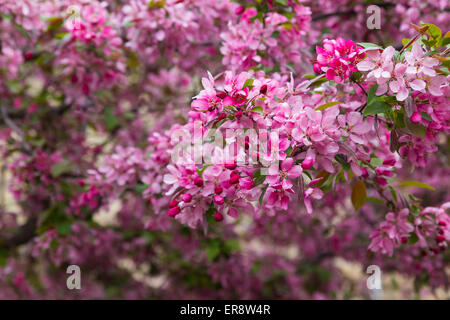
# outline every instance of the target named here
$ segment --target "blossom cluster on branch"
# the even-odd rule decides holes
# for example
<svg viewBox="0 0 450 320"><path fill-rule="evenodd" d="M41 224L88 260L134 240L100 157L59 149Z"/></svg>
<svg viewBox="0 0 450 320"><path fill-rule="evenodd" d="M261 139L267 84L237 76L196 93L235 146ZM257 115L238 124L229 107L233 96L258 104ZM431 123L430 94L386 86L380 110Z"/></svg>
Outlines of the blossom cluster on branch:
<svg viewBox="0 0 450 320"><path fill-rule="evenodd" d="M0 5L0 252L0 298L184 298L257 299L262 298L307 299L369 297L364 279L350 279L338 265L342 259L414 277L414 288L402 292L408 296L448 287L448 265L450 236L449 157L450 112L448 2L410 0L374 2L382 12L382 29L366 29L366 1L230 0L133 0L129 1L51 0L4 0ZM66 266L76 264L83 270L83 290L76 292L65 289Z"/></svg>

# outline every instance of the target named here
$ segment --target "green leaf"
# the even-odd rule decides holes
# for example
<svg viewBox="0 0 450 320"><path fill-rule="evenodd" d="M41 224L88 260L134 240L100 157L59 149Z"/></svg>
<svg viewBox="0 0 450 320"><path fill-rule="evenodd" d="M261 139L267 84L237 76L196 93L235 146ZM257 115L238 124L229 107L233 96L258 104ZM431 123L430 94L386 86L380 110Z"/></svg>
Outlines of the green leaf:
<svg viewBox="0 0 450 320"><path fill-rule="evenodd" d="M261 175L261 174L260 170L258 170L254 172L254 185L255 187L261 184L265 181L266 176L265 175Z"/></svg>
<svg viewBox="0 0 450 320"><path fill-rule="evenodd" d="M412 245L418 242L419 239L416 233L412 233L410 237L407 242L408 245Z"/></svg>
<svg viewBox="0 0 450 320"><path fill-rule="evenodd" d="M409 118L404 113L404 121L407 129L413 134L423 139L425 136L427 128L420 124L416 124L411 122Z"/></svg>
<svg viewBox="0 0 450 320"><path fill-rule="evenodd" d="M65 236L71 233L72 231L72 222L66 221L68 222L64 222L56 226L56 229L59 234L63 236Z"/></svg>
<svg viewBox="0 0 450 320"><path fill-rule="evenodd" d="M384 204L384 201L378 198L372 197L366 197L365 201L366 200L368 202L383 204Z"/></svg>
<svg viewBox="0 0 450 320"><path fill-rule="evenodd" d="M136 193L141 194L148 188L148 185L146 184L145 184L140 183L136 184L135 188L134 188L136 192Z"/></svg>
<svg viewBox="0 0 450 320"><path fill-rule="evenodd" d="M144 231L141 233L141 237L145 239L146 241L146 245L151 245L153 242L155 238L155 237L154 233L148 231Z"/></svg>
<svg viewBox="0 0 450 320"><path fill-rule="evenodd" d="M431 190L435 190L435 188L425 183L424 183L417 181L403 181L401 184L401 186L408 187L415 187L427 189Z"/></svg>
<svg viewBox="0 0 450 320"><path fill-rule="evenodd" d="M365 203L367 196L365 183L361 180L357 180L353 186L351 197L352 203L355 209L355 210L359 210L363 205Z"/></svg>
<svg viewBox="0 0 450 320"><path fill-rule="evenodd" d="M104 116L105 118L105 125L107 130L109 131L113 131L119 124L119 122L116 116L114 115L112 107L107 107L105 110Z"/></svg>
<svg viewBox="0 0 450 320"><path fill-rule="evenodd" d="M421 114L422 118L428 121L432 121L431 117L427 114L429 113L423 112L421 112Z"/></svg>
<svg viewBox="0 0 450 320"><path fill-rule="evenodd" d="M135 22L128 22L126 23L125 23L121 26L125 28L131 27L135 25Z"/></svg>
<svg viewBox="0 0 450 320"><path fill-rule="evenodd" d="M383 160L377 157L372 157L370 161L370 165L374 166L372 167L377 167L382 165L383 161Z"/></svg>
<svg viewBox="0 0 450 320"><path fill-rule="evenodd" d="M125 112L124 114L123 112L123 117L128 120L134 120L135 118L135 114L132 112Z"/></svg>
<svg viewBox="0 0 450 320"><path fill-rule="evenodd" d="M395 202L399 201L398 200L397 194L395 190L392 186L388 186L388 190L389 189L393 199L394 199Z"/></svg>
<svg viewBox="0 0 450 320"><path fill-rule="evenodd" d="M147 3L147 5L148 9L152 9L151 10L155 9L159 9L163 8L165 4L165 0L152 0Z"/></svg>
<svg viewBox="0 0 450 320"><path fill-rule="evenodd" d="M423 57L425 57L429 56L433 54L440 54L441 52L437 50L434 50L430 51L424 54Z"/></svg>
<svg viewBox="0 0 450 320"><path fill-rule="evenodd" d="M64 173L70 172L71 170L74 166L75 165L68 160L64 160L60 162L55 164L52 166L50 171L52 176L56 178L57 177Z"/></svg>
<svg viewBox="0 0 450 320"><path fill-rule="evenodd" d="M216 242L212 242L206 249L206 254L209 261L213 261L214 260L219 256L220 252L220 248L219 243Z"/></svg>
<svg viewBox="0 0 450 320"><path fill-rule="evenodd" d="M19 81L15 80L9 80L4 82L7 86L10 91L15 94L17 94L22 90L22 86Z"/></svg>
<svg viewBox="0 0 450 320"><path fill-rule="evenodd" d="M402 45L405 46L412 40L408 38L403 38L402 41Z"/></svg>
<svg viewBox="0 0 450 320"><path fill-rule="evenodd" d="M49 32L57 30L62 26L64 22L63 18L59 17L50 17L46 18L40 18L43 20L48 22L48 27L47 29Z"/></svg>
<svg viewBox="0 0 450 320"><path fill-rule="evenodd" d="M404 128L406 127L405 120L405 112L402 110L395 110L397 111L393 112L394 121L397 128Z"/></svg>
<svg viewBox="0 0 450 320"><path fill-rule="evenodd" d="M45 211L42 215L42 221L40 225L37 230L37 234L41 234L45 232L49 229L51 228L55 228L59 225L64 224L69 222L69 218L65 212L64 208L59 204L58 203L53 206Z"/></svg>
<svg viewBox="0 0 450 320"><path fill-rule="evenodd" d="M348 163L347 158L347 156L342 154L337 154L336 156L335 154L335 159L342 165L345 171L348 171L350 168L350 163Z"/></svg>
<svg viewBox="0 0 450 320"><path fill-rule="evenodd" d="M362 47L367 49L368 48L376 48L383 49L378 45L373 43L363 42L358 42L360 43L356 43L361 46L362 46Z"/></svg>
<svg viewBox="0 0 450 320"><path fill-rule="evenodd" d="M255 112L260 114L264 114L263 108L260 106L258 106L253 108L249 111Z"/></svg>
<svg viewBox="0 0 450 320"><path fill-rule="evenodd" d="M317 76L314 74L305 74L301 76L303 77L301 78L310 79L315 79Z"/></svg>
<svg viewBox="0 0 450 320"><path fill-rule="evenodd" d="M239 251L241 248L239 240L233 238L224 241L224 247L226 252L228 253L232 252Z"/></svg>
<svg viewBox="0 0 450 320"><path fill-rule="evenodd" d="M207 221L210 226L212 225L216 225L218 222L214 219L213 215L216 211L215 206L214 208L213 202L211 202L209 207L205 214L206 218Z"/></svg>
<svg viewBox="0 0 450 320"><path fill-rule="evenodd" d="M442 39L441 44L441 46L445 47L446 46L449 44L450 44L450 31L448 31Z"/></svg>
<svg viewBox="0 0 450 320"><path fill-rule="evenodd" d="M250 88L254 87L253 86L254 79L252 78L250 78L246 80L244 84L243 88L249 87Z"/></svg>
<svg viewBox="0 0 450 320"><path fill-rule="evenodd" d="M376 91L378 87L378 84L376 84L372 86L369 90L367 98L367 103L368 105L373 102L376 97Z"/></svg>
<svg viewBox="0 0 450 320"><path fill-rule="evenodd" d="M277 38L280 34L281 33L277 30L276 30L272 33L271 37L273 38Z"/></svg>
<svg viewBox="0 0 450 320"><path fill-rule="evenodd" d="M200 176L198 177L202 177L202 175L206 168L211 166L214 164L205 164L202 168L196 169L197 173Z"/></svg>
<svg viewBox="0 0 450 320"><path fill-rule="evenodd" d="M261 205L263 201L264 197L268 187L268 184L266 184L263 189L261 194L259 198L259 204Z"/></svg>
<svg viewBox="0 0 450 320"><path fill-rule="evenodd" d="M9 21L13 20L12 19L12 15L11 14L1 13L0 12L0 16L2 17L2 20Z"/></svg>
<svg viewBox="0 0 450 320"><path fill-rule="evenodd" d="M423 201L419 198L414 196L415 195L409 194L408 196L411 200L415 202L418 202Z"/></svg>
<svg viewBox="0 0 450 320"><path fill-rule="evenodd" d="M332 101L334 102L329 102L321 105L314 110L316 110L321 111L333 106L340 104L342 102L336 101Z"/></svg>
<svg viewBox="0 0 450 320"><path fill-rule="evenodd" d="M24 26L22 26L18 24L14 24L14 27L18 30L20 34L29 40L31 40L31 38L29 34L23 27Z"/></svg>
<svg viewBox="0 0 450 320"><path fill-rule="evenodd" d="M287 4L287 0L276 0L276 3L282 5L286 6Z"/></svg>
<svg viewBox="0 0 450 320"><path fill-rule="evenodd" d="M0 247L0 267L4 268L6 265L7 259L9 258L10 254L10 252L6 249Z"/></svg>
<svg viewBox="0 0 450 320"><path fill-rule="evenodd" d="M442 32L440 28L433 24L429 23L421 23L422 26L427 26L429 27L427 31L425 32L430 36L430 40L429 41L432 47L439 47L441 40L442 36Z"/></svg>
<svg viewBox="0 0 450 320"><path fill-rule="evenodd" d="M316 177L316 179L319 178L323 178L323 179L317 182L314 186L319 188L323 185L324 185L326 181L327 181L330 176L330 173L325 170L321 170Z"/></svg>
<svg viewBox="0 0 450 320"><path fill-rule="evenodd" d="M65 37L71 33L67 32L60 32L62 33L57 33L55 36L55 38L59 40L64 38Z"/></svg>
<svg viewBox="0 0 450 320"><path fill-rule="evenodd" d="M315 77L300 87L303 89L306 89L311 86L314 88L319 86L324 83L328 81L325 76L326 75L322 74Z"/></svg>
<svg viewBox="0 0 450 320"><path fill-rule="evenodd" d="M364 116L377 114L384 113L391 109L391 106L385 102L378 100L376 100L367 105L363 113Z"/></svg>

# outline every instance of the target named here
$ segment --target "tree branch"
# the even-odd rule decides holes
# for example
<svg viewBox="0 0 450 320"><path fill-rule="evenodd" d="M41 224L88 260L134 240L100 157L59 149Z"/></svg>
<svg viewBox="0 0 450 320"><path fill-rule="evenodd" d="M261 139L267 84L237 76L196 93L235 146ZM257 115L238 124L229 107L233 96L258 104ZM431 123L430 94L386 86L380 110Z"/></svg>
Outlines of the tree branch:
<svg viewBox="0 0 450 320"><path fill-rule="evenodd" d="M0 237L0 248L11 249L28 242L34 238L36 232L37 226L37 217L30 217L26 223L18 228L16 232L12 236L8 237Z"/></svg>

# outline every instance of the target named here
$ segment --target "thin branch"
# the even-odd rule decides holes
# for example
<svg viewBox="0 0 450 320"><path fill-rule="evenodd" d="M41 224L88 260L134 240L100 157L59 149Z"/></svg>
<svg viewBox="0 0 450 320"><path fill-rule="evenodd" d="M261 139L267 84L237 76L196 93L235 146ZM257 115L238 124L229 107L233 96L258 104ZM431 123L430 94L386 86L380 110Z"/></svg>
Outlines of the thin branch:
<svg viewBox="0 0 450 320"><path fill-rule="evenodd" d="M0 248L11 249L23 244L28 243L32 239L33 239L36 233L37 225L37 217L30 217L26 223L18 228L16 232L12 236L8 237L0 238Z"/></svg>
<svg viewBox="0 0 450 320"><path fill-rule="evenodd" d="M24 149L28 154L32 154L32 150L30 146L25 140L25 136L23 132L12 120L9 116L4 105L0 107L3 119L6 125L19 136L21 145L22 145Z"/></svg>

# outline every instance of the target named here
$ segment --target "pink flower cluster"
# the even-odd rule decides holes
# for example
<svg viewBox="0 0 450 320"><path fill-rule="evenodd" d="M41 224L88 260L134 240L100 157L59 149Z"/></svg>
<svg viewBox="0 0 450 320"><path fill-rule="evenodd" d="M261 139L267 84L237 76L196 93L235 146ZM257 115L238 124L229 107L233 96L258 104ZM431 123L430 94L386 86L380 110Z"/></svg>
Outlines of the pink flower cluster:
<svg viewBox="0 0 450 320"><path fill-rule="evenodd" d="M257 10L254 8L235 10L240 20L238 23L229 22L228 30L221 34L222 41L222 46L220 50L223 55L223 64L228 66L233 70L245 70L260 65L270 68L277 68L281 70L296 69L300 69L302 60L304 63L307 52L305 49L306 45L310 43L310 30L311 10L304 5L294 4L293 11L288 14L282 14L275 12L269 12L264 19L264 21L260 21L257 16Z"/></svg>
<svg viewBox="0 0 450 320"><path fill-rule="evenodd" d="M411 232L414 231L414 227L408 220L410 215L409 210L405 208L396 213L391 212L386 215L386 220L381 223L378 229L375 230L370 234L371 242L369 246L369 250L392 256L395 248L407 242Z"/></svg>
<svg viewBox="0 0 450 320"><path fill-rule="evenodd" d="M357 72L358 70L356 66L365 56L363 48L357 45L351 40L345 40L340 37L336 39L325 39L323 42L323 48L319 46L316 46L316 51L317 55L316 62L314 65L314 71L317 73L325 72L326 78L335 82L340 83L344 80L350 77L352 72Z"/></svg>
<svg viewBox="0 0 450 320"><path fill-rule="evenodd" d="M365 295L358 282L345 278L335 262L335 257L364 264L375 263L384 270L398 271L435 288L448 284L449 207L448 200L448 135L450 131L447 30L442 30L441 41L432 48L426 43L433 37L426 33L400 52L393 48L405 37L418 33L409 23L429 22L447 26L446 1L391 0L381 6L383 21L382 30L360 32L367 19L367 1L343 0L300 1L160 0L98 1L78 0L1 0L0 5L0 185L16 196L12 205L0 189L0 299L80 298L79 294L60 289L67 277L65 266L77 263L83 270L82 298L253 299L344 298ZM380 43L380 39L393 47L367 46L367 41ZM311 45L321 42L313 65ZM80 16L70 16L71 5L81 9ZM201 79L206 69L212 73Z"/></svg>
<svg viewBox="0 0 450 320"><path fill-rule="evenodd" d="M427 249L437 254L441 251L445 251L447 248L450 241L450 217L447 212L450 208L450 201L437 208L433 207L427 207L421 211L417 218L414 221L416 233L419 239L418 244L422 249Z"/></svg>
<svg viewBox="0 0 450 320"><path fill-rule="evenodd" d="M167 195L174 195L168 212L170 217L174 217L192 226L203 223L203 217L209 208L214 208L216 220L221 221L224 213L232 217L237 217L239 211L252 215L259 211L274 212L286 210L295 193L302 192L308 214L313 212L311 199L322 199L323 191L317 186L324 182L322 177L310 178L313 173L302 175L303 171L312 170L317 171L324 170L330 174L337 174L340 166L334 157L339 153L348 156L348 163L355 175L361 176L368 168L361 169L360 160L370 161L370 157L362 146L367 144L366 136L372 129L370 122L364 122L360 113L353 111L341 116L339 106L331 107L324 111L314 110L314 106L320 105L320 98L307 95L288 96L290 85L285 85L273 80L256 77L246 72L237 74L226 72L221 79L216 79L210 75L202 80L204 89L195 98L191 105L190 122L183 127L174 127L175 130L185 130L189 136L188 145L197 138L191 136L197 122L201 124L204 139L213 127L226 133L227 129L240 130L257 127L258 131L269 130L276 134L276 141L271 133L262 136L271 148L267 149L260 149L259 140L251 136L241 136L244 148L239 148L239 139L233 136L225 136L232 149L238 150L229 163L223 159L228 149L205 143L203 156L211 155L209 162L201 164L195 163L188 153L182 164L173 163L168 166L169 173L165 174L164 181L169 188ZM304 184L306 179L309 187L302 191L298 184ZM239 161L247 158L257 161L253 163ZM267 169L267 176L260 177L261 171ZM275 143L277 147L274 155L270 153ZM260 165L260 161L268 161L266 167ZM260 204L255 206L255 202L261 194ZM341 141L342 136L348 138L345 142Z"/></svg>
<svg viewBox="0 0 450 320"><path fill-rule="evenodd" d="M393 255L394 249L406 244L412 235L418 238L417 245L426 255L428 250L436 254L446 250L450 236L450 217L446 211L450 208L450 203L444 203L440 208L428 207L424 209L415 217L411 214L407 208L401 210L397 213L387 213L386 220L381 223L378 229L374 230L370 236L371 240L369 247L370 250L391 256Z"/></svg>
<svg viewBox="0 0 450 320"><path fill-rule="evenodd" d="M385 94L389 89L389 94L396 96L398 101L404 101L408 96L411 90L424 93L428 93L434 96L443 96L441 86L447 83L445 76L437 75L435 69L440 64L438 60L430 56L424 56L424 52L420 44L417 41L413 43L411 51L406 51L404 55L406 61L398 61L394 56L397 52L392 46L385 48L381 54L379 49L372 49L367 51L367 59L358 63L357 67L359 71L368 72L367 77L368 81L376 81L378 85L377 91L377 95Z"/></svg>

